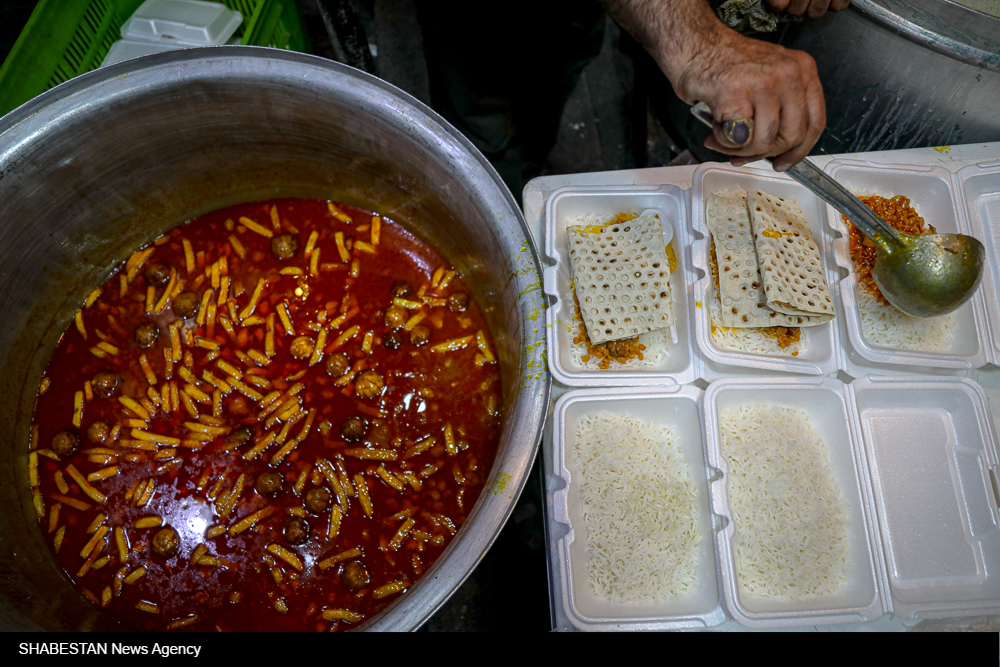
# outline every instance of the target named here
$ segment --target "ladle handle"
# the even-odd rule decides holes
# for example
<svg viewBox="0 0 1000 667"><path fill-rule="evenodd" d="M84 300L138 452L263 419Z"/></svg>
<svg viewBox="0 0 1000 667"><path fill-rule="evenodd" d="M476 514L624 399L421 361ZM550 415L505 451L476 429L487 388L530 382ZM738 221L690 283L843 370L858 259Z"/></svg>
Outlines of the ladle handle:
<svg viewBox="0 0 1000 667"><path fill-rule="evenodd" d="M884 221L857 197L839 183L811 164L808 159L804 159L797 164L788 169L786 173L842 213L870 239L886 250L890 251L901 243L894 228Z"/></svg>

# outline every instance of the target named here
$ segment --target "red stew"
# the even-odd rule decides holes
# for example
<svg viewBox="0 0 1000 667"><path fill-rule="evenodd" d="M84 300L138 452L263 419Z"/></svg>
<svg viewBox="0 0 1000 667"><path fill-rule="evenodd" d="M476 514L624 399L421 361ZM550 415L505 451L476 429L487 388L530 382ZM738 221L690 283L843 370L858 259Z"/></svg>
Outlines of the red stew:
<svg viewBox="0 0 1000 667"><path fill-rule="evenodd" d="M396 223L351 206L311 200L289 199L238 205L197 218L136 253L103 287L92 293L57 346L40 387L32 430L29 474L39 520L61 563L85 596L129 626L142 630L346 630L377 613L409 588L444 550L477 500L494 459L499 438L500 374L486 323L459 275L433 250Z"/></svg>

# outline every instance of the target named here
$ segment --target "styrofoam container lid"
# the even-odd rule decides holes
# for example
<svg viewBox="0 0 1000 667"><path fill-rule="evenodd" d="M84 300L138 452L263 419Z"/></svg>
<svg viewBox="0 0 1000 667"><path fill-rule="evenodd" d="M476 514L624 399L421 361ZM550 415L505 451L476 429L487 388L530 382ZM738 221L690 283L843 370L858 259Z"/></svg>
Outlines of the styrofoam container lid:
<svg viewBox="0 0 1000 667"><path fill-rule="evenodd" d="M990 360L995 364L1000 357L1000 161L996 160L968 166L958 171L956 176L959 183L959 199L964 205L969 218L971 234L985 245L987 261L982 285L991 331L991 351Z"/></svg>
<svg viewBox="0 0 1000 667"><path fill-rule="evenodd" d="M665 391L633 389L573 390L560 397L555 406L553 430L554 474L564 485L553 493L553 511L550 519L565 528L560 531L549 529L549 535L561 535L558 539L558 575L553 572L555 600L575 628L583 630L653 630L712 627L726 621L726 614L722 607L715 556L701 424L701 390L688 385ZM683 455L697 490L697 512L701 539L695 589L684 598L653 603L632 604L615 602L597 597L589 578L589 560L587 532L581 498L581 474L574 460L576 427L583 416L601 411L630 416L659 425L672 427L678 435Z"/></svg>
<svg viewBox="0 0 1000 667"><path fill-rule="evenodd" d="M747 627L760 628L873 621L884 614L879 594L876 538L869 499L868 484L858 445L855 441L846 386L834 378L734 378L722 379L710 385L704 399L707 458L710 466L720 472L710 486L713 512L725 518L725 528L717 533L719 563L727 608L736 621ZM850 548L848 581L837 594L794 600L783 600L751 595L740 586L736 563L741 528L732 517L728 494L729 467L721 449L720 415L729 409L754 404L787 406L805 411L815 424L828 449L830 464L847 505Z"/></svg>
<svg viewBox="0 0 1000 667"><path fill-rule="evenodd" d="M553 301L546 311L548 363L554 378L561 383L572 386L599 386L667 384L681 384L694 381L697 376L695 353L690 331L689 286L694 279L686 251L689 241L686 219L686 198L680 189L670 185L648 186L565 187L554 191L548 199L543 227L545 253L553 264L543 269L543 290ZM663 224L665 242L668 234L674 236L669 242L678 263L670 278L676 341L668 344L661 360L654 365L626 366L613 361L608 369L593 368L574 360L573 338L578 335L578 323L574 322L572 275L568 252L566 229L574 218L591 215L606 219L622 212L658 213Z"/></svg>
<svg viewBox="0 0 1000 667"><path fill-rule="evenodd" d="M736 375L787 374L828 375L838 371L838 331L835 321L812 327L802 328L803 349L796 357L749 353L723 348L712 339L708 303L715 298L715 289L709 266L710 233L704 220L708 196L715 192L758 189L772 195L797 201L801 207L820 250L833 302L837 303L837 281L828 232L823 222L822 202L804 187L783 174L755 169L739 168L707 162L696 169L693 177L691 228L702 237L692 244L693 264L700 274L693 288L695 339L706 362L703 378L710 381L720 377Z"/></svg>
<svg viewBox="0 0 1000 667"><path fill-rule="evenodd" d="M227 8L219 3L196 0L146 0L120 29L123 39L139 40L195 46L218 45L224 44L241 24L243 17L241 13Z"/></svg>
<svg viewBox="0 0 1000 667"><path fill-rule="evenodd" d="M908 350L879 346L867 340L863 335L858 299L858 285L850 255L848 226L831 206L825 206L829 228L841 236L833 242L836 263L848 271L848 275L840 282L839 291L843 306L846 327L851 346L862 358L878 364L970 370L984 365L988 360L982 340L987 329L983 300L980 292L954 312L955 324L951 344L942 352ZM888 198L898 195L907 196L916 212L941 233L971 233L967 224L957 210L950 172L940 167L917 165L878 165L865 162L833 160L824 169L830 176L858 195L877 195Z"/></svg>
<svg viewBox="0 0 1000 667"><path fill-rule="evenodd" d="M146 55L191 47L182 45L126 40L118 40L112 45L100 66L105 66Z"/></svg>

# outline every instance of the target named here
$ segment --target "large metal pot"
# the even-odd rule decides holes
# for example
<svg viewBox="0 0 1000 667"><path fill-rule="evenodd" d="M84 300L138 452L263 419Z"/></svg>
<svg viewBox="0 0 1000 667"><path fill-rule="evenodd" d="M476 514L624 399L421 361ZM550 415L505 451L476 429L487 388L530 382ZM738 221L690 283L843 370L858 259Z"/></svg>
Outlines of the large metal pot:
<svg viewBox="0 0 1000 667"><path fill-rule="evenodd" d="M194 216L235 203L282 196L333 198L372 209L407 226L439 251L461 271L484 309L498 348L504 396L502 442L485 490L452 545L408 593L364 626L373 629L413 629L427 619L467 577L502 528L528 476L541 434L550 387L543 356L545 331L538 317L543 308L537 259L519 209L495 172L466 139L418 101L376 78L323 59L271 49L218 47L161 54L91 72L54 89L0 119L0 421L4 426L0 462L0 629L115 629L121 626L85 600L57 567L34 516L26 472L27 441L36 388L51 351L85 296L136 248Z"/></svg>
<svg viewBox="0 0 1000 667"><path fill-rule="evenodd" d="M787 25L778 41L784 46L809 52L816 60L826 99L828 125L815 150L831 154L996 141L1000 136L1000 18L942 0L853 0L848 11ZM963 0L967 4L996 9L1000 4L986 0Z"/></svg>

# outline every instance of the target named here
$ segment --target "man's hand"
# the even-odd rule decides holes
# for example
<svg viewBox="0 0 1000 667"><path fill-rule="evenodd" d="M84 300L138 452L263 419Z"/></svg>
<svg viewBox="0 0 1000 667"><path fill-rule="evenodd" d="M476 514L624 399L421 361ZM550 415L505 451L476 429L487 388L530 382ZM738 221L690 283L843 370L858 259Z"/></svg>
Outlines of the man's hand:
<svg viewBox="0 0 1000 667"><path fill-rule="evenodd" d="M828 11L835 12L843 10L850 4L850 0L767 0L767 4L772 11L777 12L784 11L791 16L801 16L805 13L810 18L820 18Z"/></svg>
<svg viewBox="0 0 1000 667"><path fill-rule="evenodd" d="M741 164L766 157L774 157L773 168L782 172L803 159L818 140L825 126L825 102L815 63L808 54L746 37L728 31L690 60L672 82L679 97L689 103L702 100L712 109L716 123L714 135L705 142L707 147L736 157L733 164ZM722 121L742 117L753 118L755 123L754 135L750 145L738 146L727 141L721 130Z"/></svg>
<svg viewBox="0 0 1000 667"><path fill-rule="evenodd" d="M678 96L687 103L704 102L712 109L716 123L714 135L705 142L708 147L733 156L733 164L741 164L766 157L774 157L774 169L782 171L802 160L816 143L825 126L825 102L815 63L809 55L765 42L744 37L724 26L704 0L601 0L622 27L635 37L653 57L671 82ZM721 122L741 117L754 118L755 130L752 142L745 146L735 146L727 141L721 131ZM846 5L845 0L810 0L817 4ZM790 0L795 5L803 0Z"/></svg>

